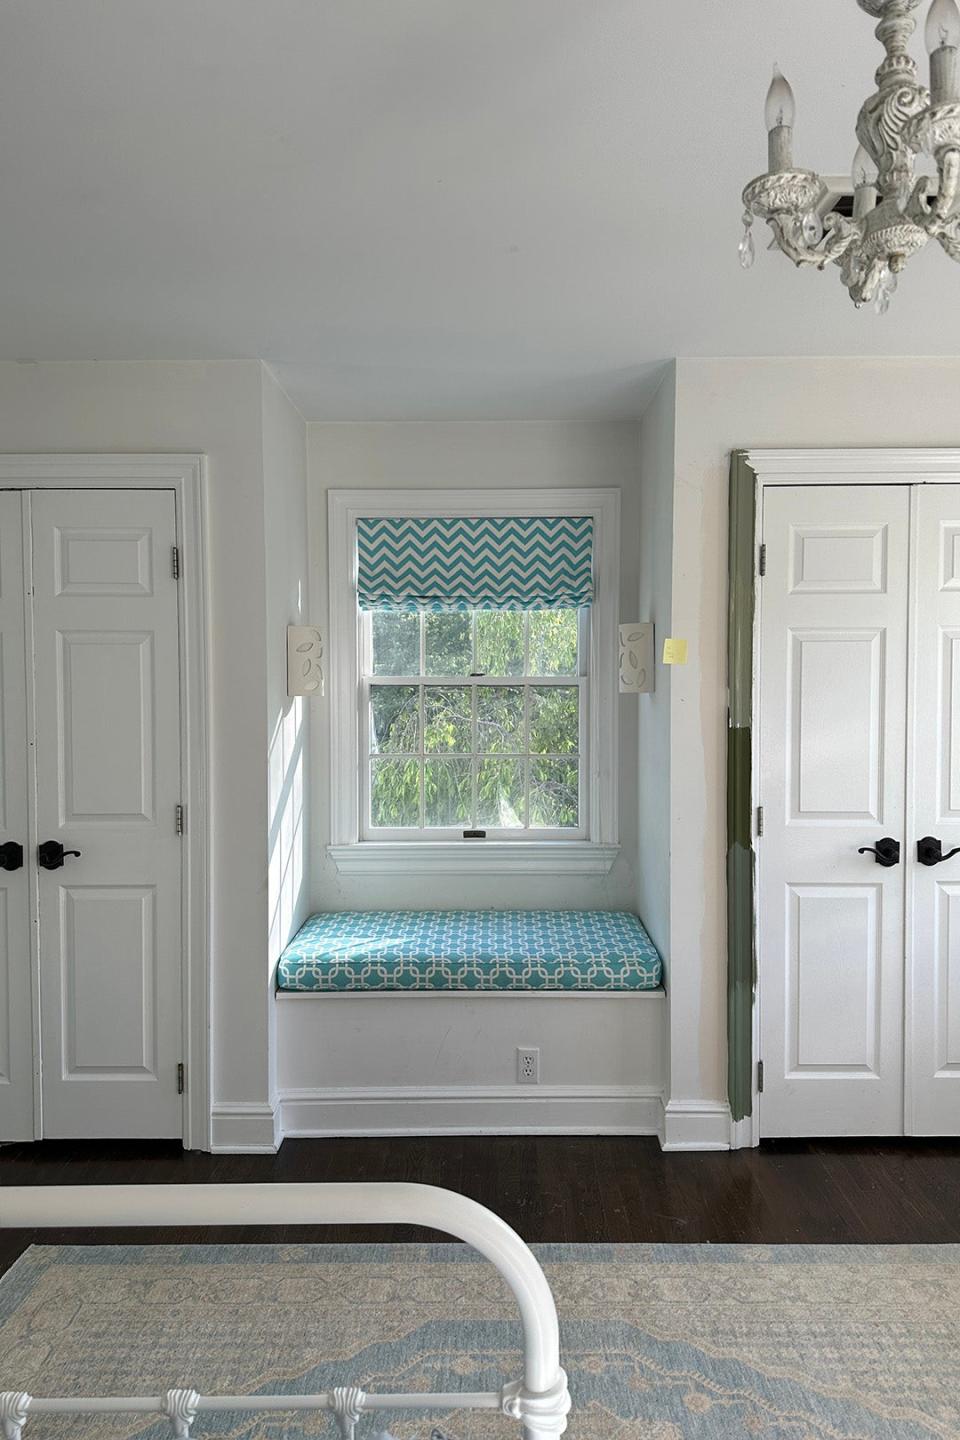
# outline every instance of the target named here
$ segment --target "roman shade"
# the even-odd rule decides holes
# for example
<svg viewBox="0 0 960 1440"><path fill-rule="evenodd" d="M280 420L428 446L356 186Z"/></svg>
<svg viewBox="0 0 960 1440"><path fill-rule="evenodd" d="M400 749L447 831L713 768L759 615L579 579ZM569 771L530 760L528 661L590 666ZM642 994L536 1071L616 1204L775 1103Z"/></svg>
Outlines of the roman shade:
<svg viewBox="0 0 960 1440"><path fill-rule="evenodd" d="M407 517L363 518L357 521L358 557L358 599L362 609L404 611L553 609L589 606L593 596L593 518L588 516L535 516L531 517Z"/></svg>

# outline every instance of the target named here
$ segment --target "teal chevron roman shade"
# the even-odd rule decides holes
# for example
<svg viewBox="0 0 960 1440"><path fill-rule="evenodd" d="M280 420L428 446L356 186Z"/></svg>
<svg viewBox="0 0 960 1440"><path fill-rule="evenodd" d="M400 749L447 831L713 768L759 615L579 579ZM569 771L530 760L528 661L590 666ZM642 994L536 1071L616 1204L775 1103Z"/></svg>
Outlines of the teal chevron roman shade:
<svg viewBox="0 0 960 1440"><path fill-rule="evenodd" d="M590 604L593 596L593 517L535 516L531 517L415 517L363 518L357 521L358 555L358 599L362 609L428 611L433 610L578 608Z"/></svg>

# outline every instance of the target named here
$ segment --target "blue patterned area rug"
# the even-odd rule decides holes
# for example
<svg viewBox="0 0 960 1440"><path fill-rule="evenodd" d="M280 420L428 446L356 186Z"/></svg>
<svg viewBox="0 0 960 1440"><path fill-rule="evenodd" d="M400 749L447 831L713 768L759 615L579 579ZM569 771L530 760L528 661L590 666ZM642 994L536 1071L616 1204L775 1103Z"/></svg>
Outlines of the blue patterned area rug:
<svg viewBox="0 0 960 1440"><path fill-rule="evenodd" d="M548 1245L536 1247L557 1299L574 1404L568 1434L575 1440L717 1440L721 1437L768 1437L772 1440L916 1440L960 1436L960 1246L822 1247ZM354 1382L380 1391L486 1390L520 1374L519 1336L512 1299L495 1272L469 1249L454 1245L234 1246L33 1247L0 1282L0 1389L26 1389L38 1394L153 1394L175 1385L191 1385L205 1393L306 1392ZM329 1416L235 1415L201 1418L193 1433L242 1440L292 1440L335 1432ZM169 1426L145 1420L37 1416L28 1423L23 1440L116 1440L129 1436L169 1440ZM496 1413L461 1413L435 1420L454 1440L509 1440L518 1428ZM387 1423L398 1440L428 1440L434 1420L401 1414ZM359 1440L386 1422L361 1421Z"/></svg>

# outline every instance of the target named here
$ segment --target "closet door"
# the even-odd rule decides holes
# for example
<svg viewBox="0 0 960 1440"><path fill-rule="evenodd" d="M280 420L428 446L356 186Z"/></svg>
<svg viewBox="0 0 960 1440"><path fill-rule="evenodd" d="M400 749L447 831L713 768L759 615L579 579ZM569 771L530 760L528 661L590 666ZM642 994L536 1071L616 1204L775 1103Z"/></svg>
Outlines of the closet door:
<svg viewBox="0 0 960 1440"><path fill-rule="evenodd" d="M0 1141L34 1139L34 1105L33 1032L29 886L31 870L28 837L28 753L21 494L15 491L0 492L0 846L5 868L0 868ZM23 864L17 864L17 847L22 847Z"/></svg>
<svg viewBox="0 0 960 1440"><path fill-rule="evenodd" d="M960 1135L960 853L950 858L950 852L960 845L960 486L933 484L916 487L914 559L914 689L911 754L912 822L911 833L912 917L908 947L911 975L909 988L910 1032L907 1071L907 1130L912 1134Z"/></svg>
<svg viewBox="0 0 960 1440"><path fill-rule="evenodd" d="M37 841L67 851L60 865L37 868L39 899L43 1134L48 1137L175 1137L183 1133L176 1067L181 1059L180 844L174 820L180 785L180 742L177 584L171 574L171 548L176 541L174 498L168 491L37 491L31 496L37 784Z"/></svg>
<svg viewBox="0 0 960 1440"><path fill-rule="evenodd" d="M762 583L760 661L760 794L764 815L763 837L758 842L758 922L761 1046L765 1077L760 1112L762 1136L896 1135L903 1131L904 861L886 868L859 850L886 838L905 841L905 749L910 491L906 486L802 486L765 489L762 532L767 549L766 575Z"/></svg>

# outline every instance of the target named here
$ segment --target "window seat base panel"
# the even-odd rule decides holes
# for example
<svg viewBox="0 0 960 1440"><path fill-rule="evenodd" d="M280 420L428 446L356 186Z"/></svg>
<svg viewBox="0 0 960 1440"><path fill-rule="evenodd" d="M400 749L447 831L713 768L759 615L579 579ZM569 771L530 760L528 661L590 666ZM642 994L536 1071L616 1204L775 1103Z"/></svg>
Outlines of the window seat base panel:
<svg viewBox="0 0 960 1440"><path fill-rule="evenodd" d="M661 958L638 918L627 912L587 911L362 911L318 913L310 918L283 952L278 965L277 988L282 991L627 991L657 989L662 979Z"/></svg>

